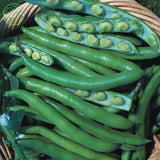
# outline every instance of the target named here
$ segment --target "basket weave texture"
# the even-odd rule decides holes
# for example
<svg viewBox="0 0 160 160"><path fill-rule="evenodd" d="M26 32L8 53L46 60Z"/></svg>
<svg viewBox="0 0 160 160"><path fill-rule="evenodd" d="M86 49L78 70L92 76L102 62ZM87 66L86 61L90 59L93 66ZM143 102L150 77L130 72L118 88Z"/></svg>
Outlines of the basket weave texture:
<svg viewBox="0 0 160 160"><path fill-rule="evenodd" d="M34 5L26 2L21 5L13 11L10 12L3 17L2 18L0 21L0 38L2 38L8 36L9 34L14 32L15 30L19 30L21 26L25 23L30 21L34 16L36 14L41 11L41 9L38 5ZM126 11L136 16L144 21L154 29L160 37L160 18L156 15L150 10L144 7L137 2L133 0L96 0L98 1L110 4ZM153 139L155 143L154 148L151 155L148 159L149 160L160 160L160 135L155 135L154 134ZM15 18L9 18L11 17L17 17Z"/></svg>

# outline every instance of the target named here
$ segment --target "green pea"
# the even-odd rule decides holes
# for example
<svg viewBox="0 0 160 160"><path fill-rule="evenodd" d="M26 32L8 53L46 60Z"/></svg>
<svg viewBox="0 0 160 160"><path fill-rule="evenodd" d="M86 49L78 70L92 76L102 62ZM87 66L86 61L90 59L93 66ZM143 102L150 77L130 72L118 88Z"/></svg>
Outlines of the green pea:
<svg viewBox="0 0 160 160"><path fill-rule="evenodd" d="M62 25L62 20L56 17L49 17L48 21L54 26L59 27Z"/></svg>
<svg viewBox="0 0 160 160"><path fill-rule="evenodd" d="M105 14L104 13L104 9L100 6L97 4L93 4L91 8L91 10L94 14L99 15Z"/></svg>
<svg viewBox="0 0 160 160"><path fill-rule="evenodd" d="M55 29L52 25L48 24L47 24L46 23L45 28L48 32L55 32Z"/></svg>
<svg viewBox="0 0 160 160"><path fill-rule="evenodd" d="M119 51L128 52L132 49L131 48L130 45L122 41L118 43L117 47Z"/></svg>
<svg viewBox="0 0 160 160"><path fill-rule="evenodd" d="M110 18L113 19L118 19L122 17L117 13L113 13Z"/></svg>
<svg viewBox="0 0 160 160"><path fill-rule="evenodd" d="M158 48L159 42L158 44L157 39L155 35L151 34L150 33L147 37L147 42L153 47Z"/></svg>
<svg viewBox="0 0 160 160"><path fill-rule="evenodd" d="M37 61L41 59L41 52L39 51L35 51L34 53L33 51L32 58L32 59Z"/></svg>
<svg viewBox="0 0 160 160"><path fill-rule="evenodd" d="M75 93L81 97L88 97L90 93L89 91L83 90L77 90Z"/></svg>
<svg viewBox="0 0 160 160"><path fill-rule="evenodd" d="M72 32L70 37L71 37L72 40L77 41L81 41L83 38L81 34L77 32Z"/></svg>
<svg viewBox="0 0 160 160"><path fill-rule="evenodd" d="M129 24L128 23L124 21L121 21L116 23L116 28L121 31L127 31L129 28Z"/></svg>
<svg viewBox="0 0 160 160"><path fill-rule="evenodd" d="M44 62L49 64L51 61L52 60L50 56L46 54L45 54L41 56L41 60Z"/></svg>
<svg viewBox="0 0 160 160"><path fill-rule="evenodd" d="M103 47L111 47L112 45L112 41L111 40L104 37L100 39L100 45Z"/></svg>
<svg viewBox="0 0 160 160"><path fill-rule="evenodd" d="M94 93L93 98L96 100L100 101L104 101L107 97L105 93L103 92L96 92L98 93Z"/></svg>
<svg viewBox="0 0 160 160"><path fill-rule="evenodd" d="M18 50L18 48L16 44L12 44L9 46L9 50L12 52L17 52Z"/></svg>
<svg viewBox="0 0 160 160"><path fill-rule="evenodd" d="M58 0L46 0L46 4L47 3L50 5L55 6L59 4L61 2Z"/></svg>
<svg viewBox="0 0 160 160"><path fill-rule="evenodd" d="M121 97L115 96L110 99L110 104L116 105L120 105L119 106L124 104L125 103L123 98Z"/></svg>
<svg viewBox="0 0 160 160"><path fill-rule="evenodd" d="M57 34L60 36L68 36L68 32L64 29L62 28L58 28L57 30Z"/></svg>
<svg viewBox="0 0 160 160"><path fill-rule="evenodd" d="M84 6L82 3L75 0L71 2L71 8L77 11L79 11L83 10Z"/></svg>
<svg viewBox="0 0 160 160"><path fill-rule="evenodd" d="M101 22L103 23L99 23L99 26L100 30L105 31L107 31L108 32L113 30L113 26L112 23L108 22Z"/></svg>
<svg viewBox="0 0 160 160"><path fill-rule="evenodd" d="M32 57L33 52L34 52L31 48L27 47L24 49L24 52L30 57Z"/></svg>
<svg viewBox="0 0 160 160"><path fill-rule="evenodd" d="M70 21L66 21L65 24L66 29L73 31L76 31L78 29L78 25L75 23Z"/></svg>
<svg viewBox="0 0 160 160"><path fill-rule="evenodd" d="M91 33L95 31L95 28L93 24L89 23L85 23L81 25L81 27L84 32Z"/></svg>
<svg viewBox="0 0 160 160"><path fill-rule="evenodd" d="M92 45L98 45L99 43L99 39L94 35L88 35L87 38L88 43L90 43Z"/></svg>

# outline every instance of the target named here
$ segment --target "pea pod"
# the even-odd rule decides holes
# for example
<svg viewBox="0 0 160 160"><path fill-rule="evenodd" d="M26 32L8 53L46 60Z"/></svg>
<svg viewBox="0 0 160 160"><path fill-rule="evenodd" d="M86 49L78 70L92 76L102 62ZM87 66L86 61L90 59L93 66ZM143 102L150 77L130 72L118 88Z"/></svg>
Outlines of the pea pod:
<svg viewBox="0 0 160 160"><path fill-rule="evenodd" d="M57 145L56 145L53 143L48 143L48 141L45 141L41 139L39 139L36 137L32 138L24 138L24 139L22 138L17 140L17 143L22 146L29 148L36 151L40 151L42 153L52 157L54 160L54 158L68 160L68 159L81 160L85 160L85 158L79 156L63 149ZM32 145L33 144L35 145Z"/></svg>
<svg viewBox="0 0 160 160"><path fill-rule="evenodd" d="M129 111L131 109L132 105L132 98L131 98L128 96L118 93L110 91L92 91L82 90L78 90L69 88L65 88L68 90L85 99L86 100L99 104L103 106L108 106L122 110Z"/></svg>
<svg viewBox="0 0 160 160"><path fill-rule="evenodd" d="M23 62L21 58L16 58L11 64L9 67L9 70L13 72L15 70L24 64L23 63Z"/></svg>
<svg viewBox="0 0 160 160"><path fill-rule="evenodd" d="M71 56L72 58L86 66L97 73L101 74L102 75L107 75L112 74L117 72L107 67L103 66L102 65L87 61L86 61L82 59Z"/></svg>
<svg viewBox="0 0 160 160"><path fill-rule="evenodd" d="M35 17L36 23L40 19L46 22L51 26L56 27L61 27L71 31L83 32L90 33L94 33L99 32L97 33L114 32L122 32L126 33L133 32L140 29L140 24L137 22L133 20L129 19L108 19L104 20L104 19L92 16L82 16L78 14L66 14L59 11L47 11L49 12L41 13L37 14Z"/></svg>
<svg viewBox="0 0 160 160"><path fill-rule="evenodd" d="M38 120L45 122L50 123L46 118L45 119L43 115L42 117L42 114L36 110L30 107L26 106L20 106L16 105L18 106L9 107L8 110L8 111L12 111L15 112L13 111L24 110L25 111L25 115L35 119Z"/></svg>
<svg viewBox="0 0 160 160"><path fill-rule="evenodd" d="M125 71L118 73L112 74L109 76L86 77L82 77L78 76L65 72L57 70L58 69L48 67L36 62L27 56L26 54L22 53L21 56L23 60L24 65L34 74L39 77L50 82L52 82L63 86L77 89L88 90L105 90L132 83L138 80L142 77L144 76L144 71L143 71L140 69L134 69L129 71Z"/></svg>
<svg viewBox="0 0 160 160"><path fill-rule="evenodd" d="M25 88L39 93L50 97L59 101L64 104L73 108L78 112L85 115L87 117L95 120L99 122L110 126L114 128L119 128L124 129L131 128L129 127L133 126L133 122L122 116L108 112L101 108L96 105L89 103L85 101L76 95L71 92L51 83L50 83L40 80L37 79L26 77L20 79L22 84L26 87Z"/></svg>
<svg viewBox="0 0 160 160"><path fill-rule="evenodd" d="M65 133L70 135L74 141L79 143L94 150L102 152L104 151L108 151L109 152L117 149L118 145L110 142L104 141L102 141L102 140L92 136L81 130L73 124L60 114L52 107L50 106L41 99L41 98L34 94L25 90L19 89L14 89L16 90L12 90L5 92L5 96L8 97L16 97L22 100L27 103L28 103L29 106L32 107L37 110L46 118L53 124L54 124L61 130ZM95 144L96 142L96 146Z"/></svg>
<svg viewBox="0 0 160 160"><path fill-rule="evenodd" d="M148 142L148 140L146 140L139 136L136 136L132 134L125 132L116 130L106 126L102 126L101 124L96 123L96 122L84 117L85 116L80 115L73 111L58 103L48 98L43 98L45 101L53 107L59 112L63 115L68 119L79 126L80 127L84 130L93 135L100 138L108 141L109 140L113 142L123 144L129 145L134 145L134 148L136 145L140 145Z"/></svg>
<svg viewBox="0 0 160 160"><path fill-rule="evenodd" d="M72 58L68 56L54 50L48 49L47 47L41 46L37 43L35 41L28 39L30 40L24 39L19 39L20 44L23 45L33 48L34 48L41 51L46 53L52 57L53 57L55 63L62 68L74 74L79 75L90 77L91 76L98 76L98 74L97 74L91 70L87 67L86 67L78 62Z"/></svg>
<svg viewBox="0 0 160 160"><path fill-rule="evenodd" d="M0 42L0 53L12 55L16 56L20 56L20 53L22 49L29 57L33 57L32 58L40 63L47 65L52 65L54 63L53 58L44 52L39 51L34 48L30 48L26 45L21 45L18 43L17 45L17 40L18 38L22 38L22 36L18 36L20 37L14 37L16 38L12 41L8 40L8 38L3 40L1 44Z"/></svg>
<svg viewBox="0 0 160 160"><path fill-rule="evenodd" d="M28 76L33 76L34 74L26 67L25 67L21 69L16 73L16 77L19 78L25 77Z"/></svg>
<svg viewBox="0 0 160 160"><path fill-rule="evenodd" d="M23 33L27 36L36 41L43 46L45 45L47 47L51 49L59 51L68 55L74 56L92 62L100 64L105 66L119 71L130 70L135 68L139 68L136 64L130 61L124 59L119 56L112 55L116 52L110 51L106 51L98 50L88 47L80 45L67 41L59 39L45 33L34 30L30 28L22 28Z"/></svg>
<svg viewBox="0 0 160 160"><path fill-rule="evenodd" d="M44 137L48 139L52 142L71 152L72 152L87 159L104 160L113 159L115 159L110 156L106 154L100 153L83 146L68 139L60 135L53 131L52 131L45 127L41 126L28 126L30 127L25 127L21 128L21 132L24 134L28 133L31 134L39 134Z"/></svg>
<svg viewBox="0 0 160 160"><path fill-rule="evenodd" d="M160 39L157 33L147 24L146 23L135 16L121 9L110 5L106 3L99 2L91 0L69 0L65 1L59 0L59 3L55 4L57 5L52 5L48 4L46 0L34 0L36 1L30 0L28 0L26 1L35 4L40 4L44 6L52 8L68 10L85 14L96 16L105 19L112 18L110 19L125 18L131 19L133 20L140 24L140 28L135 33L138 37L144 40L145 42L159 53L160 53ZM143 32L141 31L142 29L143 31Z"/></svg>
<svg viewBox="0 0 160 160"><path fill-rule="evenodd" d="M74 30L76 31L71 31L67 29L64 29L60 27L55 28L55 30L51 30L50 28L52 25L46 20L45 22L45 18L46 16L42 14L39 14L35 16L35 20L39 26L40 26L44 29L50 34L58 38L65 39L63 40L68 40L75 43L88 46L90 47L103 49L108 50L114 50L120 52L124 54L139 54L139 53L136 47L129 41L122 37L120 37L112 35L94 33L80 33L80 31Z"/></svg>

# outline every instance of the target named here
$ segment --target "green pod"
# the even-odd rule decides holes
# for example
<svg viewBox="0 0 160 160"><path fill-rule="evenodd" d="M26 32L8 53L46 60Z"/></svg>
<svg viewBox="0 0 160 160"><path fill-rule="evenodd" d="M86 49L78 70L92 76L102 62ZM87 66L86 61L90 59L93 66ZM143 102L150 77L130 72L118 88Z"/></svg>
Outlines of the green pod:
<svg viewBox="0 0 160 160"><path fill-rule="evenodd" d="M40 19L46 22L46 24L49 24L53 26L54 27L61 27L71 31L81 32L92 33L96 33L96 32L100 33L113 32L117 32L128 33L137 31L140 27L139 23L136 21L129 19L108 19L104 20L104 19L92 16L81 16L77 14L66 14L62 12L54 11L48 11L44 13L40 13L35 16L35 20ZM49 20L54 17L57 18L55 21L56 22L58 18L58 21L62 22L61 25L58 26L52 22L51 24Z"/></svg>
<svg viewBox="0 0 160 160"><path fill-rule="evenodd" d="M13 107L9 107L8 110L9 111L15 111L24 110L25 112L25 116L31 117L31 118L45 122L50 123L40 112L35 109L32 108L27 106L11 106Z"/></svg>
<svg viewBox="0 0 160 160"><path fill-rule="evenodd" d="M52 131L45 127L41 126L31 126L29 127L24 127L20 130L25 134L27 133L32 134L39 134L44 137L48 139L52 142L71 152L72 152L87 159L101 160L105 160L112 159L112 157L106 154L95 152L95 151L83 146L68 139L58 134L54 131Z"/></svg>
<svg viewBox="0 0 160 160"><path fill-rule="evenodd" d="M105 90L133 83L134 82L135 82L144 76L144 71L140 69L134 69L129 71L125 71L118 73L112 74L109 76L86 77L82 77L74 75L73 74L62 71L57 70L56 68L52 68L48 67L36 62L29 57L23 53L22 52L21 56L23 60L24 65L34 74L40 78L41 78L50 82L52 82L63 86L66 87L78 89L87 90Z"/></svg>
<svg viewBox="0 0 160 160"><path fill-rule="evenodd" d="M20 89L14 89L16 90L12 90L5 92L5 96L7 97L11 97L14 96L22 100L27 103L28 103L29 106L37 110L46 118L53 124L57 126L57 127L65 133L70 135L72 138L72 140L85 146L94 150L98 151L103 152L107 151L110 152L116 149L117 149L117 144L112 143L96 138L80 129L72 123L65 118L65 117L60 114L52 107L45 102L38 96L28 91ZM96 142L96 146L95 144Z"/></svg>
<svg viewBox="0 0 160 160"><path fill-rule="evenodd" d="M30 76L31 76L35 75L26 67L25 67L21 69L16 73L16 77L19 78Z"/></svg>
<svg viewBox="0 0 160 160"><path fill-rule="evenodd" d="M99 104L103 106L108 106L122 110L129 111L131 109L132 105L132 98L130 98L130 97L116 92L108 91L88 91L88 92L87 96L83 96L82 91L84 90L77 90L70 88L65 88L68 90L85 99L92 102ZM122 101L123 103L119 102ZM119 98L120 100L117 99Z"/></svg>
<svg viewBox="0 0 160 160"><path fill-rule="evenodd" d="M85 160L85 158L81 157L66 150L53 143L39 139L34 137L35 138L26 138L22 139L22 138L17 140L17 143L22 146L25 147L29 148L33 150L38 151L43 154L45 154L53 158L53 159L57 158L55 159L62 159L66 160L70 159L79 160ZM44 146L46 147L44 150ZM30 145L33 144L35 145Z"/></svg>
<svg viewBox="0 0 160 160"><path fill-rule="evenodd" d="M129 145L134 145L130 147L133 149L132 147L136 148L135 146L147 143L148 141L139 136L133 135L133 134L113 129L109 127L105 126L102 125L96 122L89 119L84 116L77 113L73 110L71 110L65 106L61 105L61 104L54 101L48 98L43 98L45 101L53 107L59 112L63 115L68 119L79 126L81 128L89 133L106 141L111 141L111 142L123 144L123 147L128 145L128 149L129 149Z"/></svg>
<svg viewBox="0 0 160 160"><path fill-rule="evenodd" d="M78 96L71 92L59 86L55 85L52 83L50 83L40 80L37 79L24 77L25 78L21 78L21 82L25 87L25 88L39 93L50 97L57 100L66 105L71 107L77 111L78 112L85 115L87 117L94 120L99 122L110 126L114 128L119 128L123 129L130 128L132 125L133 127L133 122L122 116L105 111L103 108L98 107L98 106L83 100ZM50 88L50 92L46 91Z"/></svg>
<svg viewBox="0 0 160 160"><path fill-rule="evenodd" d="M47 32L50 34L54 36L55 37L70 41L79 44L84 45L95 48L99 49L112 50L125 54L131 54L135 55L140 54L135 46L135 45L126 39L122 37L115 36L110 34L103 34L97 33L91 34L87 33L73 32L72 31L63 29L64 34L58 34L58 32ZM38 25L45 29L46 23L46 22L40 17L44 15L36 15L35 19ZM58 31L61 28L57 28ZM65 34L66 33L68 34Z"/></svg>
<svg viewBox="0 0 160 160"><path fill-rule="evenodd" d="M154 49L159 53L160 53L160 39L157 33L147 24L143 21L141 20L137 17L121 9L114 6L110 5L106 3L99 2L91 0L79 0L75 2L79 2L83 7L83 9L79 10L79 12L95 16L100 17L104 19L113 18L118 18L120 17L124 19L131 19L133 23L131 26L137 24L138 22L139 26L137 29L138 30L134 32L137 36L145 41L148 45ZM61 9L75 11L76 11L74 7L72 5L71 7L71 2L70 0L64 1L61 0L60 5L58 5L54 8ZM41 1L36 0L36 1L31 0L27 0L28 2L36 4L41 4L43 1L43 5L47 7L47 3L44 2L44 0L39 0ZM104 14L97 15L96 9L97 10L99 10L99 8L102 8L103 12L102 13ZM96 4L97 8L94 7L94 11L92 6L95 6ZM117 14L116 16L114 15Z"/></svg>
<svg viewBox="0 0 160 160"><path fill-rule="evenodd" d="M68 55L74 56L82 59L85 60L99 64L119 71L130 70L134 69L135 68L139 68L139 66L132 62L120 57L121 56L114 55L115 52L115 54L118 52L110 51L106 51L98 50L88 47L80 45L67 41L60 39L40 31L34 30L30 28L22 28L23 33L27 36L36 41L41 45L57 51L59 51Z"/></svg>
<svg viewBox="0 0 160 160"><path fill-rule="evenodd" d="M52 56L51 56L47 53L43 51L37 49L37 48L30 46L27 44L25 44L19 43L20 47L21 45L21 50L24 50L24 53L30 57L32 57L33 60L38 61L38 62L48 66L50 66L54 64L54 60Z"/></svg>
<svg viewBox="0 0 160 160"><path fill-rule="evenodd" d="M10 64L9 69L11 72L12 72L18 68L23 65L23 62L21 58L17 58Z"/></svg>
<svg viewBox="0 0 160 160"><path fill-rule="evenodd" d="M128 54L120 54L115 52L113 53L116 57L116 55L129 60L143 60L152 59L156 58L160 56L158 52L150 47L138 47L139 54L138 55Z"/></svg>
<svg viewBox="0 0 160 160"><path fill-rule="evenodd" d="M19 40L21 44L21 45L28 46L32 48L36 48L34 49L39 50L46 53L52 57L53 57L55 64L59 65L62 68L76 75L78 75L90 77L98 76L98 74L94 72L87 67L86 67L75 60L73 58L63 54L54 50L49 49L46 47L40 45L34 41L32 40L21 39Z"/></svg>
<svg viewBox="0 0 160 160"><path fill-rule="evenodd" d="M101 74L102 75L107 75L112 74L117 72L109 68L105 67L102 65L101 65L87 61L83 60L84 59L73 57L72 55L72 58L78 61L84 65L91 69L97 73Z"/></svg>

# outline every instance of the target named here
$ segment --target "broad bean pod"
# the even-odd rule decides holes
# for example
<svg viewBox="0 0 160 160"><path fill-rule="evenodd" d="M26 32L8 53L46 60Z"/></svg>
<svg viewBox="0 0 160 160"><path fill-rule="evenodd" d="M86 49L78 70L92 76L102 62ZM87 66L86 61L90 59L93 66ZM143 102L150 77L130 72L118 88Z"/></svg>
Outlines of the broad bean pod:
<svg viewBox="0 0 160 160"><path fill-rule="evenodd" d="M137 17L121 9L114 6L108 5L110 4L95 1L91 0L66 0L68 1L57 0L53 5L52 1L48 0L28 0L26 1L35 4L46 6L52 8L59 9L68 10L81 13L95 16L100 17L104 19L108 19L109 18L113 19L126 18L131 19L137 21L137 23L140 23L140 27L135 34L140 38L144 40L145 42L159 53L160 53L160 39L157 33L147 24L143 21L141 20ZM141 31L142 29L143 31L143 32Z"/></svg>
<svg viewBox="0 0 160 160"><path fill-rule="evenodd" d="M40 13L35 16L35 20L41 19L44 21L46 21L54 27L61 27L67 29L71 31L83 32L90 33L94 33L117 32L123 32L125 33L134 32L141 29L140 27L141 27L139 23L138 22L131 19L105 19L104 21L104 19L93 16L82 16L78 14L67 14L59 11L51 10L53 11L49 11L42 13ZM143 32L143 31L144 30L140 31Z"/></svg>
<svg viewBox="0 0 160 160"><path fill-rule="evenodd" d="M147 140L142 138L142 137L131 134L126 132L115 130L106 126L101 125L97 123L96 122L84 117L85 116L80 115L64 106L48 98L44 98L44 100L52 106L59 112L63 115L68 119L79 126L83 129L90 133L91 134L102 139L107 140L113 141L113 142L122 144L123 147L123 144L132 145L134 145L131 147L136 147L137 145L141 145L146 143L150 141Z"/></svg>
<svg viewBox="0 0 160 160"><path fill-rule="evenodd" d="M119 56L116 56L112 54L116 52L110 51L106 51L98 50L88 47L80 45L67 41L59 39L45 33L34 30L30 28L24 28L23 26L22 30L24 34L40 44L41 45L51 49L59 51L68 55L74 56L89 61L106 66L107 67L120 71L129 70L131 70L135 68L139 68L139 66L132 62L124 59Z"/></svg>
<svg viewBox="0 0 160 160"><path fill-rule="evenodd" d="M41 98L34 94L25 90L20 89L16 89L14 90L6 91L4 96L9 97L16 97L24 101L31 107L32 107L37 110L46 118L55 125L61 130L72 137L72 140L76 141L76 142L81 144L94 150L102 152L106 151L109 152L117 149L118 145L118 144L113 143L105 141L102 140L92 136L85 132L80 129L73 124L60 114L52 107L43 101ZM95 144L96 142L96 146Z"/></svg>
<svg viewBox="0 0 160 160"><path fill-rule="evenodd" d="M21 56L23 60L24 65L34 74L39 77L50 82L52 82L63 86L77 89L88 90L105 90L113 88L120 86L126 85L135 82L144 76L144 71L140 69L133 69L128 71L124 71L119 73L112 74L108 76L87 77L82 77L74 75L73 74L62 71L57 70L59 69L51 68L36 62L23 53L21 53Z"/></svg>
<svg viewBox="0 0 160 160"><path fill-rule="evenodd" d="M35 16L35 20L39 26L40 26L45 30L51 35L61 39L67 40L75 43L91 47L99 49L109 50L113 50L121 53L122 54L131 54L135 55L139 54L139 53L136 47L129 41L122 37L115 36L110 34L104 34L94 33L94 35L91 31L91 33L84 33L77 31L72 31L68 29L65 29L61 27L56 27L58 28L52 27L52 25L46 20L45 22L45 15L41 14Z"/></svg>
<svg viewBox="0 0 160 160"><path fill-rule="evenodd" d="M72 152L87 159L104 160L112 159L112 157L106 154L100 153L83 146L68 139L60 135L53 131L52 131L45 127L41 126L31 126L27 127L23 127L21 130L22 133L25 134L27 133L32 134L39 134L44 137L48 139L52 142L71 152Z"/></svg>
<svg viewBox="0 0 160 160"><path fill-rule="evenodd" d="M46 141L39 139L35 137L33 138L29 138L19 139L18 138L17 143L20 145L31 149L36 151L40 151L40 152L49 156L53 158L54 160L54 158L66 160L72 159L77 160L84 160L86 159L82 157L72 153L72 152L67 151L57 145L53 143L49 143Z"/></svg>
<svg viewBox="0 0 160 160"><path fill-rule="evenodd" d="M69 91L61 87L54 84L33 78L25 77L24 77L20 79L21 83L23 84L26 89L48 96L59 101L64 104L73 108L77 111L89 118L93 119L99 122L110 126L114 128L119 128L124 129L131 128L129 127L133 126L133 122L122 116L108 112L101 108L96 105L89 103L86 101L85 101L76 95Z"/></svg>
<svg viewBox="0 0 160 160"><path fill-rule="evenodd" d="M68 71L74 74L84 76L90 77L91 76L98 76L98 74L97 74L93 71L83 65L75 60L73 58L63 54L60 52L53 50L46 48L48 47L40 46L39 44L32 40L22 39L19 40L19 41L21 45L25 45L32 48L36 48L36 49L46 53L51 56L53 57L55 63L59 65L62 69L63 68Z"/></svg>
<svg viewBox="0 0 160 160"><path fill-rule="evenodd" d="M110 91L93 91L95 90L90 91L84 90L79 90L78 88L78 90L70 88L65 88L68 90L85 99L86 100L93 102L97 104L99 104L103 106L107 106L115 108L122 110L129 111L131 109L132 105L132 98L123 94L121 94L116 92Z"/></svg>

